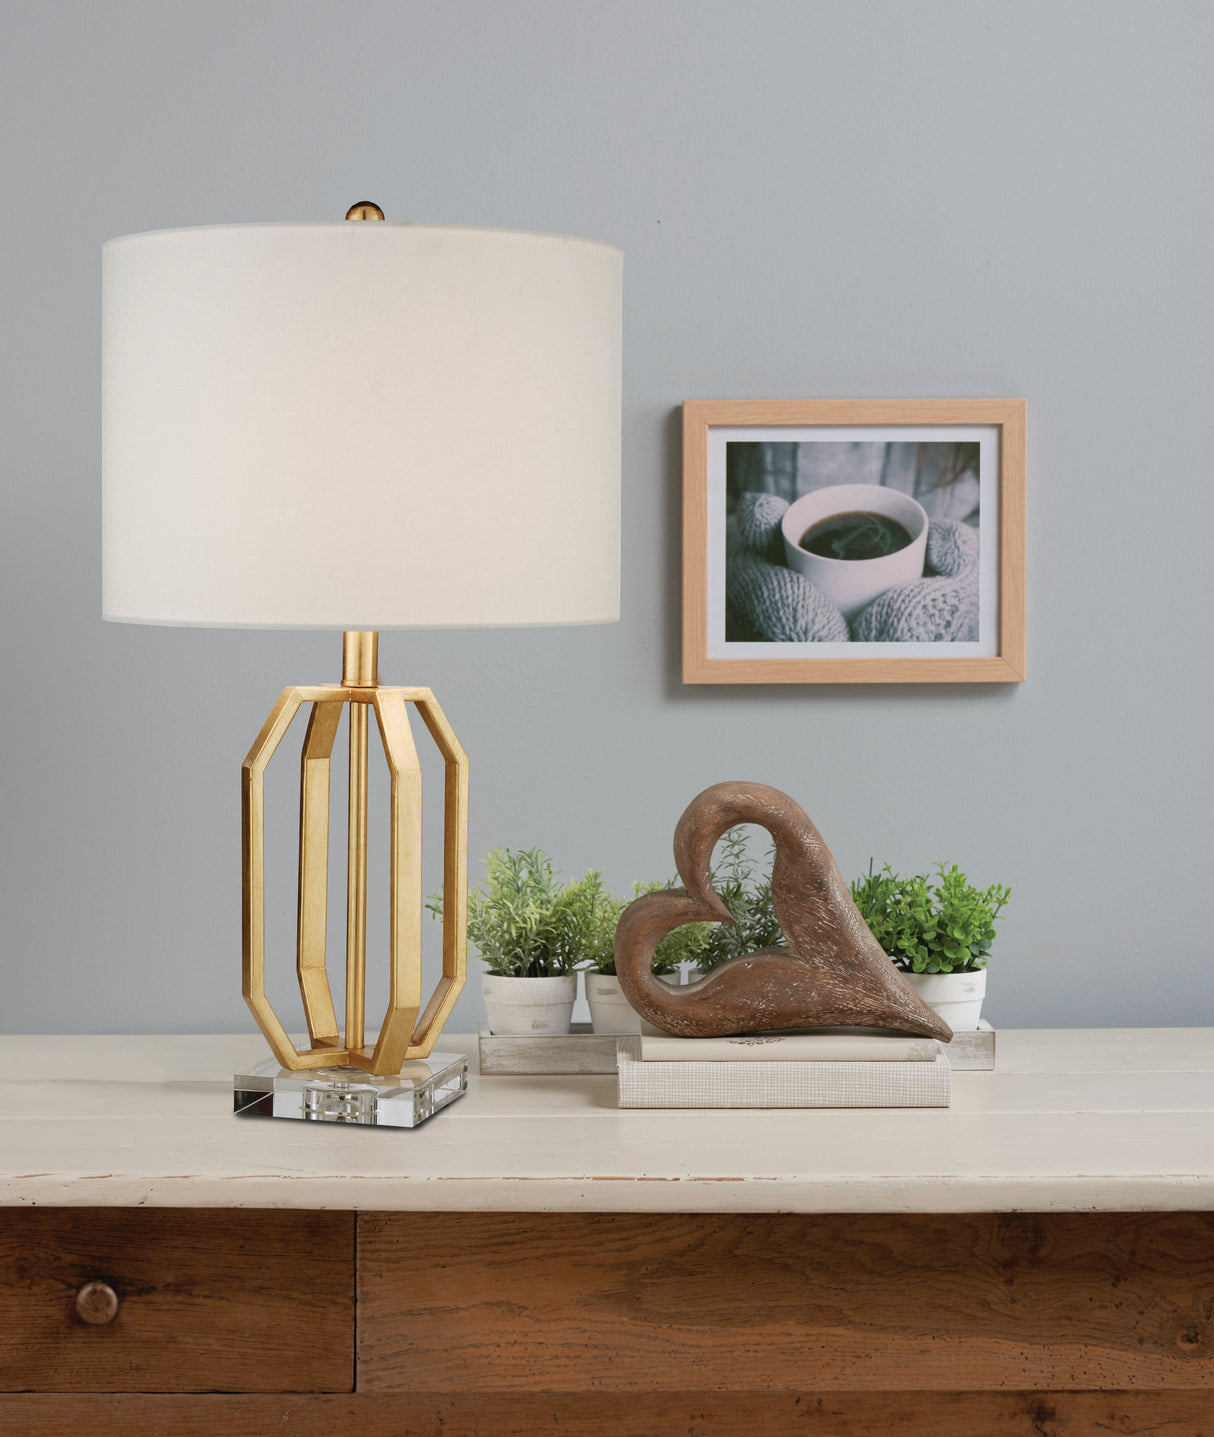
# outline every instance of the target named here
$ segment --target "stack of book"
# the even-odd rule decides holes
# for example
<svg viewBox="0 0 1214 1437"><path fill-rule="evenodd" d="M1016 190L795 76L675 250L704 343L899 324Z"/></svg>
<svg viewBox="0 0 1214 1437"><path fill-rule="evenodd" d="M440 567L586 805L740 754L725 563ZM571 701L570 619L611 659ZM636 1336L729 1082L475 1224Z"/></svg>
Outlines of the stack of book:
<svg viewBox="0 0 1214 1437"><path fill-rule="evenodd" d="M640 1037L620 1037L617 1048L618 1100L622 1108L783 1108L948 1107L950 1100L950 1066L941 1045L933 1039L881 1033L832 1030L716 1038L676 1038L646 1026Z"/></svg>

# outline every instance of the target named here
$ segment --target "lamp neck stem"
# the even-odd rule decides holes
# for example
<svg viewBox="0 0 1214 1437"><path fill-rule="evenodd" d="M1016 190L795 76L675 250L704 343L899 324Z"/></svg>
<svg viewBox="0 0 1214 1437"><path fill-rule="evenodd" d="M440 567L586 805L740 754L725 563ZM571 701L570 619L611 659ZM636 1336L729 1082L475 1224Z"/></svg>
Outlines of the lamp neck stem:
<svg viewBox="0 0 1214 1437"><path fill-rule="evenodd" d="M374 631L345 631L343 635L343 663L342 686L352 688L375 688L378 684L378 633Z"/></svg>

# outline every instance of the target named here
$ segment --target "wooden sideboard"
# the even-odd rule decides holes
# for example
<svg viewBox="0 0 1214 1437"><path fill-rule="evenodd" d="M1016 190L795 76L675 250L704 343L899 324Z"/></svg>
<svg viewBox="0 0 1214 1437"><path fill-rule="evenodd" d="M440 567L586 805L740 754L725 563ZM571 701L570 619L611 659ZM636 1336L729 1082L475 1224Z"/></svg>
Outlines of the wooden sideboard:
<svg viewBox="0 0 1214 1437"><path fill-rule="evenodd" d="M842 1112L619 1112L605 1078L484 1078L454 1107L414 1133L232 1118L229 1075L259 1049L259 1038L0 1038L0 1433L8 1434L254 1434L563 1437L735 1437L806 1432L827 1437L993 1437L1154 1432L1214 1437L1214 1032L1202 1030L1001 1033L998 1071L956 1074L951 1110ZM118 1312L108 1323L82 1320L76 1297L90 1281L112 1289Z"/></svg>

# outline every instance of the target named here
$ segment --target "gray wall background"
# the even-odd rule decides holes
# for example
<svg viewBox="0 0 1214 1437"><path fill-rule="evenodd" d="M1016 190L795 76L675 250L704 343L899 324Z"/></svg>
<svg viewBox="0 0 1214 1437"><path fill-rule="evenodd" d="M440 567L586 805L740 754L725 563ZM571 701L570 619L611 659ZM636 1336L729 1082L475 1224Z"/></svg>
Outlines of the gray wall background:
<svg viewBox="0 0 1214 1437"><path fill-rule="evenodd" d="M1212 288L1212 5L1104 0L749 0L358 0L3 0L0 11L0 140L4 194L0 610L4 676L0 1029L8 1031L252 1031L239 991L239 763L282 684L339 677L337 636L104 626L99 617L99 246L109 236L151 228L233 221L337 218L366 195L396 218L556 230L607 239L626 251L623 618L614 628L383 635L383 679L432 685L473 758L472 850L542 844L570 874L600 865L617 888L669 873L673 822L695 792L724 777L762 778L800 798L850 877L874 857L914 871L953 858L976 880L1013 885L987 1011L998 1026L1179 1025L1214 1022L1214 969L1209 962ZM1029 680L1024 686L684 688L678 678L678 415L683 398L1025 395L1029 403ZM283 852L275 856L279 995L289 986L293 760L279 759ZM467 1030L482 1011L472 982L452 1026Z"/></svg>

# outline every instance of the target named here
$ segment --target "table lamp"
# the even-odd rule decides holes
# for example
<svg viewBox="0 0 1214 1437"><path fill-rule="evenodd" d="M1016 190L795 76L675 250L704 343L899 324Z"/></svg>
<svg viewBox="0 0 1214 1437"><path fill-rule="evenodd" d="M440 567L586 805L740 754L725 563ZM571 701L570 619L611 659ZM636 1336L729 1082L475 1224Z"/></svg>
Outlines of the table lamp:
<svg viewBox="0 0 1214 1437"><path fill-rule="evenodd" d="M377 631L390 628L588 624L618 620L621 252L603 243L550 234L384 222L379 207L363 201L342 222L222 225L132 234L103 247L103 610L106 620L176 625L333 628L344 632L341 683L285 687L243 764L243 993L274 1055L236 1080L236 1109L261 1115L411 1126L465 1091L466 1060L433 1051L466 972L467 758L430 690L378 684ZM295 714L311 706L302 748L296 969L310 1041L297 1048L265 996L264 770ZM365 1034L367 776L370 717L374 715L390 773L388 1006L374 1043ZM413 706L445 759L442 978L423 1004L420 769L408 714ZM349 716L349 778L344 1025L339 1026L326 964L330 758L343 712Z"/></svg>

